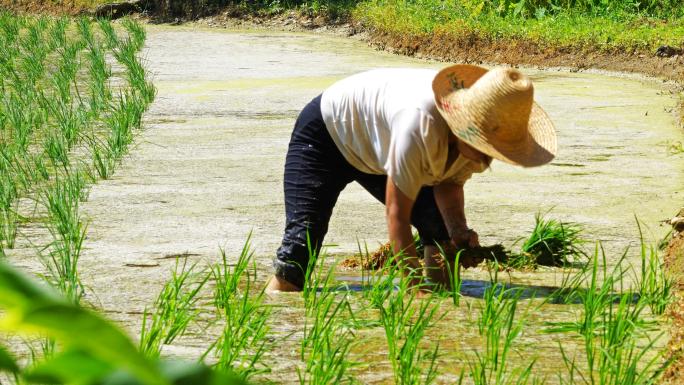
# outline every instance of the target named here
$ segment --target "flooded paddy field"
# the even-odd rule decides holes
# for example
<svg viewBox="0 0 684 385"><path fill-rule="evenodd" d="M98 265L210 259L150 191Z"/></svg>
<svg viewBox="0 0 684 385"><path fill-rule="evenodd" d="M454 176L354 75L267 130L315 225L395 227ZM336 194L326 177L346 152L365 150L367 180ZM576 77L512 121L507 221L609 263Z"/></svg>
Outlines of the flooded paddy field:
<svg viewBox="0 0 684 385"><path fill-rule="evenodd" d="M179 256L202 265L219 262L219 247L234 262L250 233L257 269L257 285L263 285L271 273L271 262L283 230L282 171L290 133L299 109L336 80L360 71L380 67L441 67L446 65L377 52L356 41L319 35L254 31L228 31L150 26L143 55L159 93L145 117L146 129L115 176L94 186L81 209L89 221L88 234L80 264L87 299L135 336L139 333L144 308L151 306ZM499 243L511 248L532 230L535 213L582 225L590 254L598 240L604 246L608 269L612 269L625 249L630 248L626 264L638 264L639 234L635 217L643 223L646 241L657 242L668 231L659 225L682 200L684 157L667 154L667 143L683 139L669 110L676 102L657 81L622 75L521 69L535 82L535 98L557 125L560 153L549 166L523 170L496 161L490 171L474 176L466 185L466 211L470 226L477 230L484 245ZM574 322L581 316L582 303L547 303L548 297L572 271L544 268L533 271L498 272L498 282L525 289L517 303L517 320L527 319L512 346L508 370L533 365L534 378L555 384L568 379L568 369L562 355L577 359L578 372L585 371L585 340L577 333L548 333L549 323ZM461 302L455 307L450 298L431 300L437 313L419 346L427 351L439 342L436 383L456 383L462 370L469 374L486 341L477 326L493 274L483 266L464 271ZM361 271L337 271L338 281L348 283L349 291L338 294L347 297L356 319L346 326L355 338L347 359L356 363L348 372L361 383L393 383L393 368L388 356L387 338ZM372 250L387 240L383 206L357 185L350 185L342 194L334 212L326 242L326 253L336 258L357 253L360 245ZM265 301L274 306L269 319L269 338L276 342L261 360L272 370L256 377L280 383L298 383L296 368L303 366L300 351L306 311L301 294L269 294ZM163 349L163 354L197 360L221 332L208 310L187 334ZM661 317L644 312L641 318L652 322L639 347L666 328ZM668 336L660 336L655 347L665 345ZM625 287L632 285L632 273L626 275Z"/></svg>

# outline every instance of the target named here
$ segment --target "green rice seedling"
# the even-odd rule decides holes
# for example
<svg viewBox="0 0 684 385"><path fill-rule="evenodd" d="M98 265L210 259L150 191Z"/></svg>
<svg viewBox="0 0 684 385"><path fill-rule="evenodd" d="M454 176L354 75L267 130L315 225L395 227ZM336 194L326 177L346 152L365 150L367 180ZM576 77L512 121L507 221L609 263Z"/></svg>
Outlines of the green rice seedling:
<svg viewBox="0 0 684 385"><path fill-rule="evenodd" d="M119 46L119 40L114 28L111 23L109 19L98 19L98 23L101 30L105 38L106 48L109 49L113 49Z"/></svg>
<svg viewBox="0 0 684 385"><path fill-rule="evenodd" d="M84 43L89 46L93 46L95 38L94 37L91 25L91 21L85 17L77 18L76 22L79 33Z"/></svg>
<svg viewBox="0 0 684 385"><path fill-rule="evenodd" d="M146 38L146 33L144 27L139 23L129 18L125 18L122 23L124 27L128 31L135 51L139 51L141 49Z"/></svg>
<svg viewBox="0 0 684 385"><path fill-rule="evenodd" d="M568 303L578 302L582 304L583 310L577 321L554 323L552 327L545 331L550 332L576 332L584 336L593 336L597 330L603 327L602 316L615 299L616 286L621 287L626 271L622 266L627 255L625 251L613 269L609 273L606 265L606 256L604 250L597 245L592 259L591 270L586 269L581 278L574 278L574 286L565 290L560 296ZM602 261L603 268L599 269L599 260Z"/></svg>
<svg viewBox="0 0 684 385"><path fill-rule="evenodd" d="M0 248L4 249L4 247L13 248L16 235L16 223L17 219L16 210L16 200L18 196L18 192L17 183L15 179L12 175L13 166L12 161L12 156L6 148L0 148Z"/></svg>
<svg viewBox="0 0 684 385"><path fill-rule="evenodd" d="M66 170L69 167L70 163L68 152L68 146L62 136L53 131L47 134L48 135L43 144L44 150L51 161L54 167L60 167Z"/></svg>
<svg viewBox="0 0 684 385"><path fill-rule="evenodd" d="M510 262L512 265L533 262L538 265L553 266L563 266L567 265L574 260L585 256L584 252L578 246L583 242L580 236L582 229L578 224L566 223L552 219L547 220L539 213L535 215L535 226L531 234L522 244L518 262L514 260Z"/></svg>
<svg viewBox="0 0 684 385"><path fill-rule="evenodd" d="M80 219L79 212L79 205L86 180L78 173L74 173L65 177L56 179L54 184L43 191L42 196L43 205L47 208L49 222L48 227L53 238L53 242L48 247L48 257L43 258L44 264L48 271L52 282L64 295L75 303L79 303L84 293L84 289L81 283L78 270L78 263L86 233L86 227Z"/></svg>
<svg viewBox="0 0 684 385"><path fill-rule="evenodd" d="M416 288L410 288L410 277L403 277L396 264L387 264L385 277L378 283L378 288L371 296L371 304L379 311L381 323L385 331L388 345L388 352L394 375L395 383L400 384L431 384L437 376L436 360L438 355L439 344L434 345L429 351L420 346L426 331L437 319L438 304L433 295L416 302ZM395 280L400 276L395 291Z"/></svg>
<svg viewBox="0 0 684 385"><path fill-rule="evenodd" d="M348 300L346 289L339 295L334 284L334 265L325 269L325 253L316 254L315 250L309 242L309 266L307 270L303 292L306 312L304 326L304 333L301 343L300 356L305 365L303 369L297 368L298 379L300 384L324 384L351 383L351 378L347 373L352 364L347 357L353 345L351 331L344 324L344 319L352 315L351 307Z"/></svg>
<svg viewBox="0 0 684 385"><path fill-rule="evenodd" d="M183 335L189 325L198 316L199 311L196 307L200 291L209 278L208 274L202 272L196 273L196 264L188 265L187 258L182 261L177 257L171 279L166 282L155 301L153 310L148 311L147 307L144 312L139 341L139 350L148 357L159 357L163 345L172 343L175 339Z"/></svg>
<svg viewBox="0 0 684 385"><path fill-rule="evenodd" d="M153 100L156 93L156 90L152 84L147 81L147 74L145 69L136 56L136 48L133 42L129 39L119 44L119 49L114 51L114 55L118 61L126 67L127 71L128 84L143 97L145 104L149 104Z"/></svg>
<svg viewBox="0 0 684 385"><path fill-rule="evenodd" d="M297 373L300 384L327 384L348 383L352 380L347 373L352 364L348 361L347 357L352 346L353 337L350 330L346 328L340 320L341 315L350 307L346 297L340 300L330 292L318 300L317 306L309 311L310 315L305 318L304 333L301 344L301 358L305 365L304 370L297 368Z"/></svg>
<svg viewBox="0 0 684 385"><path fill-rule="evenodd" d="M220 250L222 259L221 263L211 266L211 276L216 285L214 291L214 304L224 323L223 330L218 340L212 344L202 357L211 354L216 358L215 368L226 371L235 371L242 379L247 379L254 375L268 371L268 366L262 362L263 355L271 349L271 343L266 338L269 328L267 322L271 314L271 307L264 304L264 289L259 290L255 296L252 292L256 277L256 266L253 261L253 252L249 241L250 236L244 246L238 259L233 266L229 264L224 249ZM252 264L251 272L248 270Z"/></svg>
<svg viewBox="0 0 684 385"><path fill-rule="evenodd" d="M34 180L39 181L47 181L50 177L49 173L43 154L39 154L37 155L33 155L31 156L33 163L33 168L35 177Z"/></svg>
<svg viewBox="0 0 684 385"><path fill-rule="evenodd" d="M67 42L66 30L69 24L69 19L65 17L55 18L53 27L50 33L51 41L51 48L54 50L66 46Z"/></svg>
<svg viewBox="0 0 684 385"><path fill-rule="evenodd" d="M7 131L3 130L3 136L8 135L4 141L7 143L11 142L16 146L19 151L25 151L29 143L29 133L31 128L25 119L24 112L23 103L16 94L12 93L3 97L3 116L4 120L10 127Z"/></svg>
<svg viewBox="0 0 684 385"><path fill-rule="evenodd" d="M484 302L480 310L480 317L478 321L478 332L484 339L484 348L482 353L476 352L476 361L469 364L472 378L475 384L479 385L494 384L527 384L531 378L532 371L535 361L531 362L528 366L509 371L508 359L514 342L522 332L526 321L526 314L516 320L516 313L519 301L523 293L522 289L505 289L502 285L492 281L491 285L485 289L483 297Z"/></svg>
<svg viewBox="0 0 684 385"><path fill-rule="evenodd" d="M460 300L462 296L460 292L462 284L461 270L459 264L461 254L462 250L457 251L454 258L453 262L449 263L449 258L446 257L444 250L440 246L440 252L442 255L442 259L446 265L446 269L448 274L449 286L449 292L451 296L454 306L460 306ZM453 267L450 265L453 264Z"/></svg>
<svg viewBox="0 0 684 385"><path fill-rule="evenodd" d="M653 338L649 338L645 344L642 342L647 336L642 327L643 323L639 321L642 313L645 308L645 304L634 300L634 293L628 292L621 294L618 302L613 301L602 315L602 327L597 329L592 335L585 335L586 365L588 372L586 376L576 363L576 359L570 359L561 345L561 350L564 362L569 373L570 380L561 380L562 384L581 383L589 385L597 384L614 385L635 385L656 383L659 378L669 364L667 361L660 363L662 356L662 352L654 352L653 349L661 334Z"/></svg>
<svg viewBox="0 0 684 385"><path fill-rule="evenodd" d="M115 160L110 157L109 153L105 147L95 143L92 148L93 166L99 177L106 180L113 174L115 166Z"/></svg>
<svg viewBox="0 0 684 385"><path fill-rule="evenodd" d="M110 115L104 120L111 130L107 139L108 150L114 159L121 159L126 152L133 139L133 135L132 128L139 127L141 112L134 95L130 93L122 93L117 101L112 104Z"/></svg>
<svg viewBox="0 0 684 385"><path fill-rule="evenodd" d="M88 69L90 77L89 87L90 93L90 106L91 114L95 117L99 116L100 111L104 110L113 97L107 80L111 77L111 70L106 62L104 49L97 44L92 44L86 54L88 61Z"/></svg>
<svg viewBox="0 0 684 385"><path fill-rule="evenodd" d="M640 223L637 221L640 237L640 251L641 263L640 274L635 279L637 290L640 300L648 304L653 314L662 315L665 311L668 305L673 301L675 282L673 278L668 275L664 267L664 262L657 247L652 245L648 247L645 242Z"/></svg>

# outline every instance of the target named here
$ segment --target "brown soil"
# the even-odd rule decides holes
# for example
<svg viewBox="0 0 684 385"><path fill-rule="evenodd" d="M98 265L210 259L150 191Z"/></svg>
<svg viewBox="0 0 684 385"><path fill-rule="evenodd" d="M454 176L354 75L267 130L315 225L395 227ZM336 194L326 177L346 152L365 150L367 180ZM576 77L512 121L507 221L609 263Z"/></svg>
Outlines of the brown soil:
<svg viewBox="0 0 684 385"><path fill-rule="evenodd" d="M664 379L664 383L669 384L681 384L684 380L684 233L680 232L675 234L669 243L665 253L665 263L677 283L677 291L675 301L670 307L669 314L672 322L671 329L671 338L668 345L668 354L673 360L673 365L666 371ZM680 215L684 210L683 208Z"/></svg>
<svg viewBox="0 0 684 385"><path fill-rule="evenodd" d="M444 31L429 35L411 35L386 33L379 31L371 31L369 40L378 47L402 54L455 62L476 63L500 63L545 67L569 67L576 70L593 69L640 73L672 80L684 80L684 56L678 55L671 57L659 57L652 53L615 51L611 52L588 51L563 47L543 47L536 43L522 40L488 40L475 36L457 36Z"/></svg>
<svg viewBox="0 0 684 385"><path fill-rule="evenodd" d="M70 15L74 16L89 13L89 7L74 1L70 1L60 2L59 4L49 1L12 0L0 0L0 9L5 9L19 12L58 15Z"/></svg>

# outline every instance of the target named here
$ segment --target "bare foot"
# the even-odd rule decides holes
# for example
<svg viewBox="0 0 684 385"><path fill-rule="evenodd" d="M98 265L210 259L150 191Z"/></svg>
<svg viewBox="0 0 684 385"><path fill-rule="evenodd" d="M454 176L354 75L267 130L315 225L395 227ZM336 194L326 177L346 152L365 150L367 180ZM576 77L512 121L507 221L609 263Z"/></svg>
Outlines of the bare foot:
<svg viewBox="0 0 684 385"><path fill-rule="evenodd" d="M302 290L302 289L295 285L285 280L275 276L273 276L267 286L266 289L267 292L298 292Z"/></svg>

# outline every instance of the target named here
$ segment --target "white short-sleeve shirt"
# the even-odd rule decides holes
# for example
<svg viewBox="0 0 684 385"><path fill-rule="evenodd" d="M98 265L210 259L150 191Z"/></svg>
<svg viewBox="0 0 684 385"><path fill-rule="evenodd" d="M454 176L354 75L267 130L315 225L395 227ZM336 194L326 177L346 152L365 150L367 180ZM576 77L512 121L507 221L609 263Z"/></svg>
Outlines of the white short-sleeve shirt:
<svg viewBox="0 0 684 385"><path fill-rule="evenodd" d="M348 162L362 172L373 174L387 174L407 197L414 200L422 186L451 182L463 184L475 172L482 172L487 166L453 154L458 151L449 151L448 141L450 129L435 107L434 96L431 85L437 71L426 69L405 69L395 68L373 70L357 74L339 81L323 92L321 103L321 112L327 128L338 148Z"/></svg>

